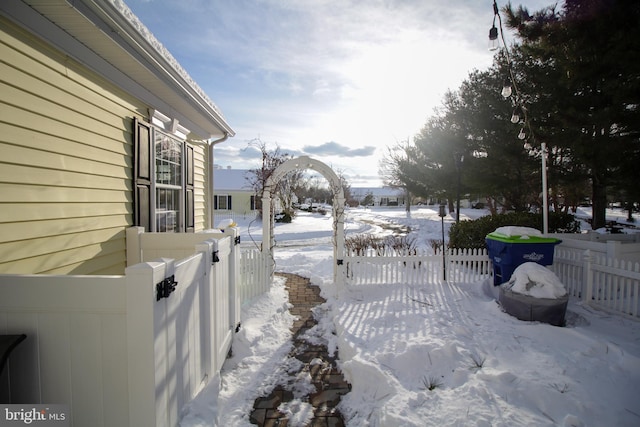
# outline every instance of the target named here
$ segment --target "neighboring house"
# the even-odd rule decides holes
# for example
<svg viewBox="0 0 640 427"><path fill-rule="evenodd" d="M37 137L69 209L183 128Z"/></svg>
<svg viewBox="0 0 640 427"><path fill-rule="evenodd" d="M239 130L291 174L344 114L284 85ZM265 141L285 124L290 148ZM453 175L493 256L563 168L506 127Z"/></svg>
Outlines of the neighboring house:
<svg viewBox="0 0 640 427"><path fill-rule="evenodd" d="M215 168L214 173L214 215L232 214L245 215L252 215L256 213L256 197L254 191L247 180L247 174L251 172L245 169Z"/></svg>
<svg viewBox="0 0 640 427"><path fill-rule="evenodd" d="M213 145L235 134L220 111L174 59L120 0L2 0L0 7L0 273L31 274L123 274L126 264L125 230L134 225L144 226L146 231L195 232L212 228L213 192Z"/></svg>
<svg viewBox="0 0 640 427"><path fill-rule="evenodd" d="M372 206L404 206L406 203L406 192L402 189L387 187L357 187L355 188L351 188L351 197L363 205Z"/></svg>

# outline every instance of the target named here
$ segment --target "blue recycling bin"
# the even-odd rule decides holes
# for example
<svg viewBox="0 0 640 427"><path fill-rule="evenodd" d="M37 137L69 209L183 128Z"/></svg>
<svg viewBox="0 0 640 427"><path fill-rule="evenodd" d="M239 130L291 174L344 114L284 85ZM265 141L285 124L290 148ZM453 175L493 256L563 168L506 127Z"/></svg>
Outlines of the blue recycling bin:
<svg viewBox="0 0 640 427"><path fill-rule="evenodd" d="M555 245L562 243L560 239L537 236L508 236L494 232L488 234L485 239L486 244L489 256L492 261L494 276L494 286L497 286L509 280L517 267L526 262L535 262L544 266L552 265L553 261Z"/></svg>

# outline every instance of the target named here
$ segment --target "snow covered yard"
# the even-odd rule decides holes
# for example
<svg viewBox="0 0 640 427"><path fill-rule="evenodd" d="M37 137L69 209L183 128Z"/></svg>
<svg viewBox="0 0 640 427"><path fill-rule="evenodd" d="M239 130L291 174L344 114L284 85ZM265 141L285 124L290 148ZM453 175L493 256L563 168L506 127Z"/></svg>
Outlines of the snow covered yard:
<svg viewBox="0 0 640 427"><path fill-rule="evenodd" d="M353 390L343 397L340 407L348 426L420 426L431 425L490 426L640 426L640 407L636 394L640 386L640 322L600 312L570 300L567 316L567 327L561 328L539 323L522 322L503 312L496 301L495 288L489 283L441 283L423 286L360 286L337 290L332 283L331 217L305 213L289 224L279 224L276 228L277 249L275 253L278 270L306 276L321 287L327 302L316 311L321 320L314 334L339 351L341 367ZM291 322L286 294L281 281L276 280L271 291L243 308L243 327L236 339L233 358L228 360L218 381L213 381L186 410L182 426L248 426L252 402L286 374ZM429 239L441 239L440 219L434 209L422 208L412 212L409 218L403 210L351 210L347 215L346 234L366 232L383 235L391 232L384 224L391 222L408 226L421 244L428 246ZM476 210L464 210L462 217L484 214ZM259 238L257 226L252 235Z"/></svg>

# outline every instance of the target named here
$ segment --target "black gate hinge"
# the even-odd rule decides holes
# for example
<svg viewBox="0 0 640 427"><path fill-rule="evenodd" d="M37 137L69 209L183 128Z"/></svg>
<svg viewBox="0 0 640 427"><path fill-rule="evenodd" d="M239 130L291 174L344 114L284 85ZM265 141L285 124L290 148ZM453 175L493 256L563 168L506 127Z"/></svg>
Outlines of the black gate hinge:
<svg viewBox="0 0 640 427"><path fill-rule="evenodd" d="M168 298L171 293L175 291L175 289L178 284L179 283L174 280L176 276L172 275L157 284L156 285L156 302L163 298Z"/></svg>

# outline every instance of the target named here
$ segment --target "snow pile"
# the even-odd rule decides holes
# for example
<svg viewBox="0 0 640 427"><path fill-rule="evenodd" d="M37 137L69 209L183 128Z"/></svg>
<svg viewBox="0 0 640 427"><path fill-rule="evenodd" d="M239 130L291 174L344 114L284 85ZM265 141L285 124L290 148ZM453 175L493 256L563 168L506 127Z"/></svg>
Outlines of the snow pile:
<svg viewBox="0 0 640 427"><path fill-rule="evenodd" d="M566 289L557 276L552 271L541 265L531 262L527 262L517 267L508 282L502 285L507 289L515 293L535 297L533 298L556 299L566 297L567 293Z"/></svg>
<svg viewBox="0 0 640 427"><path fill-rule="evenodd" d="M220 376L213 378L204 390L184 408L180 425L184 427L238 426L245 425L250 426L249 418L255 399L269 393L274 384L281 383L288 378L288 370L295 369L291 365L297 359L287 358L288 354L293 348L290 329L295 318L289 312L288 294L284 286L285 278L276 277L269 292L254 299L251 304L243 306L241 317L242 322L240 331L235 335L232 350L232 357L226 360Z"/></svg>
<svg viewBox="0 0 640 427"><path fill-rule="evenodd" d="M223 219L218 223L217 228L221 230L222 231L226 230L228 228L235 227L237 226L236 222L232 219Z"/></svg>
<svg viewBox="0 0 640 427"><path fill-rule="evenodd" d="M532 236L540 236L541 232L536 229L528 227L514 226L504 226L496 229L494 233L502 235L508 237L518 236L522 239L526 239Z"/></svg>

